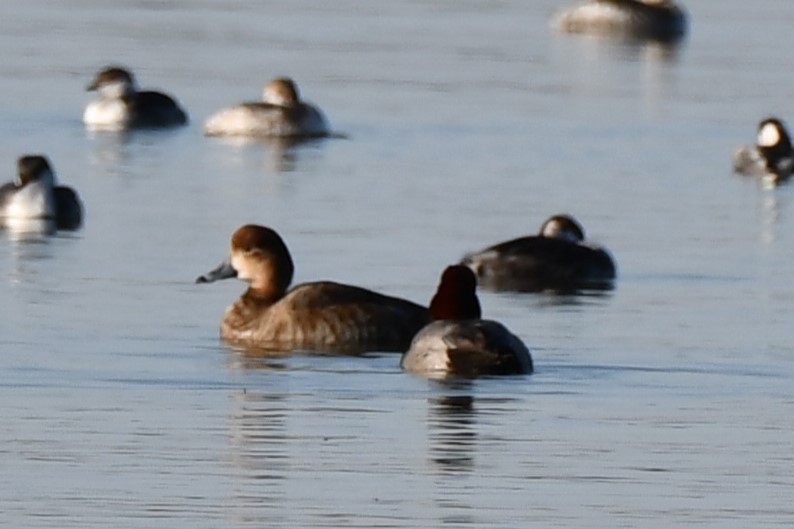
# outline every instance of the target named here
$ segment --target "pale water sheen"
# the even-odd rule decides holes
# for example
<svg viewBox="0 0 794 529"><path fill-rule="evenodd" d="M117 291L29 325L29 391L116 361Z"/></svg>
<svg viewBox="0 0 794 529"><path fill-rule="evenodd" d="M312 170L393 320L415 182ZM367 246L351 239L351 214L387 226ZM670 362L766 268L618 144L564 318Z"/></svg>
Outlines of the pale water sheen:
<svg viewBox="0 0 794 529"><path fill-rule="evenodd" d="M135 1L62 3L10 0L0 16L0 163L7 182L21 153L47 153L61 181L80 190L87 212L82 231L30 239L0 232L0 401L0 525L11 527L231 527L790 527L794 521L792 266L794 259L794 186L767 189L730 173L731 149L754 139L757 120L773 112L793 123L791 2L690 1L691 35L677 50L555 35L546 24L559 2L361 2ZM195 286L191 281L224 258L232 230L247 221L267 224L283 234L296 260L298 281L332 278L427 302L444 267L467 251L536 230L547 216L563 211L577 215L592 239L609 247L619 263L618 289L603 296L565 297L482 293L484 314L500 320L526 341L534 353L536 375L445 385L400 373L396 355L258 357L223 346L216 335L223 310L244 288L237 282ZM199 125L222 105L258 98L262 83L281 74L295 77L305 97L324 109L333 128L347 137L294 146L203 138ZM142 85L176 94L193 119L186 129L128 135L86 133L80 122L86 85L97 69L112 61L132 67Z"/></svg>

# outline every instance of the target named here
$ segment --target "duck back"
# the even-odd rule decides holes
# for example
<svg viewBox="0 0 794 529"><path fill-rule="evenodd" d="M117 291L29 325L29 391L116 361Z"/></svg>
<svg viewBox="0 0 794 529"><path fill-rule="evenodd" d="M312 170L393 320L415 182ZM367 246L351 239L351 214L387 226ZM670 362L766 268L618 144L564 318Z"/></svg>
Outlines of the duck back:
<svg viewBox="0 0 794 529"><path fill-rule="evenodd" d="M312 349L356 352L368 350L397 351L405 350L413 337L429 320L427 308L409 301L381 294L358 287L326 281L302 284L293 288L282 298L274 302L257 297L250 289L228 309L221 326L221 336L230 341L252 343L275 349Z"/></svg>
<svg viewBox="0 0 794 529"><path fill-rule="evenodd" d="M616 274L614 262L609 254L603 249L553 238L530 236L516 239L495 245L477 253L467 255L462 262L468 266L478 275L478 283L483 287L498 290L537 291L546 290L573 291L581 289L594 289L611 288Z"/></svg>
<svg viewBox="0 0 794 529"><path fill-rule="evenodd" d="M428 375L474 377L484 375L530 374L534 371L530 352L520 339L511 333L501 324L493 320L477 320L438 320L426 326L414 339L409 350L404 355L401 362L402 367L408 371L422 373Z"/></svg>

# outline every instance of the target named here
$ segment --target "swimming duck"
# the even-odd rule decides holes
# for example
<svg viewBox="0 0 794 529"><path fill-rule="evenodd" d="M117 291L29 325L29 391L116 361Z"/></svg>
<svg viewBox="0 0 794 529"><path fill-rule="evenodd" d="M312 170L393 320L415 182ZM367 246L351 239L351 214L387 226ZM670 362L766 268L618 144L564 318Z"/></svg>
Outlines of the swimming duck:
<svg viewBox="0 0 794 529"><path fill-rule="evenodd" d="M758 127L756 145L747 145L739 147L733 155L733 167L736 172L742 174L766 177L771 177L776 183L786 179L794 172L794 150L789 135L783 122L776 118L768 118L761 121Z"/></svg>
<svg viewBox="0 0 794 529"><path fill-rule="evenodd" d="M18 176L16 180L0 186L0 218L6 221L33 219L51 219L57 229L72 230L80 227L82 220L82 208L77 193L69 187L55 185L55 176L46 157L39 155L27 155L19 158L17 162Z"/></svg>
<svg viewBox="0 0 794 529"><path fill-rule="evenodd" d="M133 74L122 67L110 66L98 72L93 80L86 88L90 91L98 91L99 97L88 104L84 112L83 121L87 127L97 130L123 130L139 128L161 128L187 124L187 114L171 96L155 91L139 91Z"/></svg>
<svg viewBox="0 0 794 529"><path fill-rule="evenodd" d="M587 33L600 35L659 40L675 40L686 34L687 18L683 10L671 0L586 0L560 12L552 20L552 26L561 31L572 33Z"/></svg>
<svg viewBox="0 0 794 529"><path fill-rule="evenodd" d="M455 265L445 268L437 290L430 304L430 316L433 321L424 327L413 339L410 347L401 360L401 366L406 370L432 377L525 374L533 373L533 365L530 352L521 340L496 321L481 319L481 309L476 294L476 276L467 266Z"/></svg>
<svg viewBox="0 0 794 529"><path fill-rule="evenodd" d="M409 301L380 294L363 288L327 281L300 284L288 290L294 271L293 262L284 240L272 229L257 225L246 225L236 230L232 236L230 257L214 270L197 278L196 283L205 283L227 278L236 277L249 283L249 288L237 301L228 308L221 324L221 336L231 342L277 350L303 349L328 351L357 352L368 350L387 351L403 351L419 329L429 321L427 308Z"/></svg>
<svg viewBox="0 0 794 529"><path fill-rule="evenodd" d="M607 289L612 287L616 274L614 262L606 250L586 244L583 227L570 215L554 215L544 222L538 235L513 239L464 256L461 263L471 268L477 276L481 286L494 290L539 291L545 290L568 292L586 289Z"/></svg>
<svg viewBox="0 0 794 529"><path fill-rule="evenodd" d="M279 78L271 81L263 87L262 102L246 102L222 109L206 120L204 127L205 134L211 136L259 136L282 137L320 137L329 135L329 128L323 113L316 107L300 99L298 88L295 82L288 78Z"/></svg>

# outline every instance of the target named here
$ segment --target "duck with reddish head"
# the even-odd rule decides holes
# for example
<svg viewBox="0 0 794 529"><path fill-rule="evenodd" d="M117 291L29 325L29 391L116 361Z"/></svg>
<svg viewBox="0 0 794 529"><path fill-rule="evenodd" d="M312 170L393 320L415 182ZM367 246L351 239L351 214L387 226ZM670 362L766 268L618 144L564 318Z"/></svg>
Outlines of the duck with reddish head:
<svg viewBox="0 0 794 529"><path fill-rule="evenodd" d="M423 328L414 338L410 347L401 359L401 365L406 371L418 373L432 378L457 377L473 377L483 375L500 375L529 374L534 371L530 352L521 340L496 321L481 319L481 309L476 294L476 278L470 268L460 265L455 265L446 268L442 275L438 288L430 303L430 316L433 321Z"/></svg>
<svg viewBox="0 0 794 529"><path fill-rule="evenodd" d="M197 279L197 284L235 277L249 283L247 291L228 308L221 324L221 336L229 342L273 350L306 350L340 352L389 351L404 351L417 331L429 321L428 310L424 307L406 300L381 294L359 287L327 281L305 283L289 288L294 274L293 262L284 240L272 229L256 225L246 225L236 230L232 236L230 257L218 267Z"/></svg>
<svg viewBox="0 0 794 529"><path fill-rule="evenodd" d="M544 222L538 235L522 237L503 242L465 256L461 263L471 268L477 276L481 286L490 290L531 292L546 291L569 293L584 290L601 290L613 288L616 275L616 269L613 259L605 249L587 244L582 226L571 215L554 215Z"/></svg>

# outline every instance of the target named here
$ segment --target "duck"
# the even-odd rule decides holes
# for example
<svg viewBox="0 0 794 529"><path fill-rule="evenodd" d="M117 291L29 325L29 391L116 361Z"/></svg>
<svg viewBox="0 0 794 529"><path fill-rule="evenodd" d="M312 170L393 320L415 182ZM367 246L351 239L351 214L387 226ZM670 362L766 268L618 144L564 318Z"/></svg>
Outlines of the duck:
<svg viewBox="0 0 794 529"><path fill-rule="evenodd" d="M413 339L409 348L401 358L401 366L404 370L434 378L457 377L474 377L482 375L508 375L531 374L534 369L530 351L522 341L499 322L481 319L481 307L476 294L477 279L471 269L462 265L451 265L443 271L437 290L430 303L429 309L431 322L419 331Z"/></svg>
<svg viewBox="0 0 794 529"><path fill-rule="evenodd" d="M110 130L114 131L136 129L165 128L183 125L188 122L187 114L175 99L169 95L156 91L139 91L134 75L127 69L120 66L108 66L99 71L86 88L89 91L97 91L99 95L86 106L83 116L83 122L90 130Z"/></svg>
<svg viewBox="0 0 794 529"><path fill-rule="evenodd" d="M326 118L320 109L307 102L301 100L297 85L290 77L280 77L272 80L264 86L261 102L246 102L222 109L208 118L204 125L204 133L208 136L254 136L288 138L315 138L329 135L329 128Z"/></svg>
<svg viewBox="0 0 794 529"><path fill-rule="evenodd" d="M479 251L466 254L460 263L471 268L477 277L480 285L491 290L531 292L548 291L568 293L584 290L601 290L613 288L617 268L608 250L585 243L584 227L572 216L567 214L559 214L551 217L542 224L538 235L521 237L496 244Z"/></svg>
<svg viewBox="0 0 794 529"><path fill-rule="evenodd" d="M229 257L213 270L197 278L196 283L205 283L235 277L250 284L244 294L228 308L222 320L220 330L221 338L231 343L276 351L299 350L358 353L370 351L403 352L413 337L429 320L428 308L407 300L382 294L360 287L329 281L308 282L289 288L294 274L294 264L285 242L275 230L264 226L250 224L238 228L231 237L231 249Z"/></svg>
<svg viewBox="0 0 794 529"><path fill-rule="evenodd" d="M551 25L559 31L570 33L582 33L607 36L666 41L678 40L685 35L687 28L687 16L684 10L671 0L586 0L556 14L552 19Z"/></svg>
<svg viewBox="0 0 794 529"><path fill-rule="evenodd" d="M776 183L788 179L794 171L794 150L786 127L783 121L774 117L768 117L759 122L756 145L745 145L736 149L733 155L733 167L735 172L740 174L770 178Z"/></svg>
<svg viewBox="0 0 794 529"><path fill-rule="evenodd" d="M82 222L82 206L77 192L70 187L56 185L55 175L46 156L42 155L24 155L17 159L17 180L0 186L0 218L7 223L17 221L40 219L51 220L57 229L68 230L77 230Z"/></svg>

